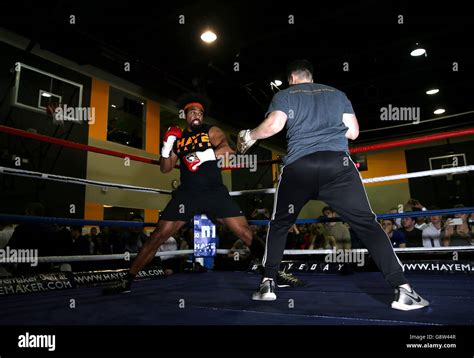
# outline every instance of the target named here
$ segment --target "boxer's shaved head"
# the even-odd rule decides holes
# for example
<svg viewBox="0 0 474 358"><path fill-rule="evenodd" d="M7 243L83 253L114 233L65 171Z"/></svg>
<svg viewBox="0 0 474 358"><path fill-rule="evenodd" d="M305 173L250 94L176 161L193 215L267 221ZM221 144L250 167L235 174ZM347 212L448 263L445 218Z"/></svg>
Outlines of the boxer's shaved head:
<svg viewBox="0 0 474 358"><path fill-rule="evenodd" d="M301 80L312 81L313 79L313 68L312 64L308 61L303 59L304 60L296 60L289 64L287 69L287 73L288 81L291 85L293 81L292 78L294 76Z"/></svg>

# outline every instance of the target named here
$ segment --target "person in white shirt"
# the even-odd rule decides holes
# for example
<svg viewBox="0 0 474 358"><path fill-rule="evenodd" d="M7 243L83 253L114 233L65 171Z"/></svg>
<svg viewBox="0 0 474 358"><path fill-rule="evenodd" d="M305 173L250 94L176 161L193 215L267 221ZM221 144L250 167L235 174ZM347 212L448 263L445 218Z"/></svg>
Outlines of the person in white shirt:
<svg viewBox="0 0 474 358"><path fill-rule="evenodd" d="M159 252L171 251L175 251L178 250L177 241L173 238L175 237L169 237L158 249ZM165 255L161 256L161 261L165 261L169 259L174 257L174 255Z"/></svg>
<svg viewBox="0 0 474 358"><path fill-rule="evenodd" d="M423 247L441 247L440 238L441 232L443 227L442 218L441 216L431 216L430 219L431 222L423 229L422 234ZM429 210L437 210L435 207Z"/></svg>

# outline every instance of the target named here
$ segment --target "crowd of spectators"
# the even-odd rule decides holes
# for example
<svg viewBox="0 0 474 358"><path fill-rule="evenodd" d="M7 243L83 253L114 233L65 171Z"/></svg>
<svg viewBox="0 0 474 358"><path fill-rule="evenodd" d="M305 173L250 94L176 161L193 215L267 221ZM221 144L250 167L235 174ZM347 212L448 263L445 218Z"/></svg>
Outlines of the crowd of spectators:
<svg viewBox="0 0 474 358"><path fill-rule="evenodd" d="M0 250L8 245L11 249L37 249L40 256L91 255L133 253L137 252L148 238L151 232L142 227L88 227L55 225L43 223L22 223L15 226L2 223L0 227ZM474 213L469 214L457 214L450 216L418 216L379 220L393 246L398 248L413 247L466 246L474 245ZM337 214L331 207L327 206L322 209L321 222L303 225L294 225L289 228L286 249L345 249L364 247L349 226L338 219ZM193 231L191 226L186 226L162 245L159 251L193 249ZM219 247L240 251L242 260L251 256L244 244L227 229L218 227ZM45 216L44 206L39 203L29 203L25 210L25 215L34 216ZM428 210L415 199L410 199L403 208L403 212L418 212ZM266 240L267 227L263 225L250 225L254 235L263 241ZM256 210L252 214L250 219L268 219L271 213L266 209ZM144 222L142 216L135 216L129 219L136 222ZM390 213L397 213L401 208L391 208ZM163 261L168 260L173 258L164 256ZM456 208L463 208L460 203ZM438 207L430 207L431 211Z"/></svg>

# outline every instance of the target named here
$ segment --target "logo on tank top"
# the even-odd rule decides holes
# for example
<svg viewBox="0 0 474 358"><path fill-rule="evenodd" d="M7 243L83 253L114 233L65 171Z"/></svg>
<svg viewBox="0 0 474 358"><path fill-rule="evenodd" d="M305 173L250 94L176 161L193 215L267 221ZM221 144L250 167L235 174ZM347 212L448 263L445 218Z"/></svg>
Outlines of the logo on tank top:
<svg viewBox="0 0 474 358"><path fill-rule="evenodd" d="M207 133L202 132L191 136L182 138L176 141L176 153L185 155L190 152L203 151L207 150L208 148L212 148L212 144L210 142L209 137Z"/></svg>

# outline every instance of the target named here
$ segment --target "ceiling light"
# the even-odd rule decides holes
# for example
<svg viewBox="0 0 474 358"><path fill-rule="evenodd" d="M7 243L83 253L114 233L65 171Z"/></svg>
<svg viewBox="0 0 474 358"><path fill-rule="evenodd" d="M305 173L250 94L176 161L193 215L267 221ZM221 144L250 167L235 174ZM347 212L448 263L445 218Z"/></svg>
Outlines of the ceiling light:
<svg viewBox="0 0 474 358"><path fill-rule="evenodd" d="M426 56L426 50L420 46L418 45L420 44L416 43L416 49L415 49L410 53L412 57L413 56L420 56L425 54Z"/></svg>
<svg viewBox="0 0 474 358"><path fill-rule="evenodd" d="M103 205L104 208L110 208L114 206L111 205Z"/></svg>
<svg viewBox="0 0 474 358"><path fill-rule="evenodd" d="M44 92L40 95L47 98L50 98L51 96L51 94Z"/></svg>
<svg viewBox="0 0 474 358"><path fill-rule="evenodd" d="M441 114L445 113L445 109L439 108L440 109L436 109L434 112L434 114Z"/></svg>
<svg viewBox="0 0 474 358"><path fill-rule="evenodd" d="M112 104L111 107L116 108L116 105Z"/></svg>
<svg viewBox="0 0 474 358"><path fill-rule="evenodd" d="M278 86L282 85L282 81L279 80L275 80L274 82L276 86Z"/></svg>
<svg viewBox="0 0 474 358"><path fill-rule="evenodd" d="M214 32L210 31L205 31L201 36L201 40L207 43L211 43L215 41L217 39L217 35Z"/></svg>
<svg viewBox="0 0 474 358"><path fill-rule="evenodd" d="M427 91L426 90L426 94L431 95L435 94L439 92L439 89L431 89Z"/></svg>

